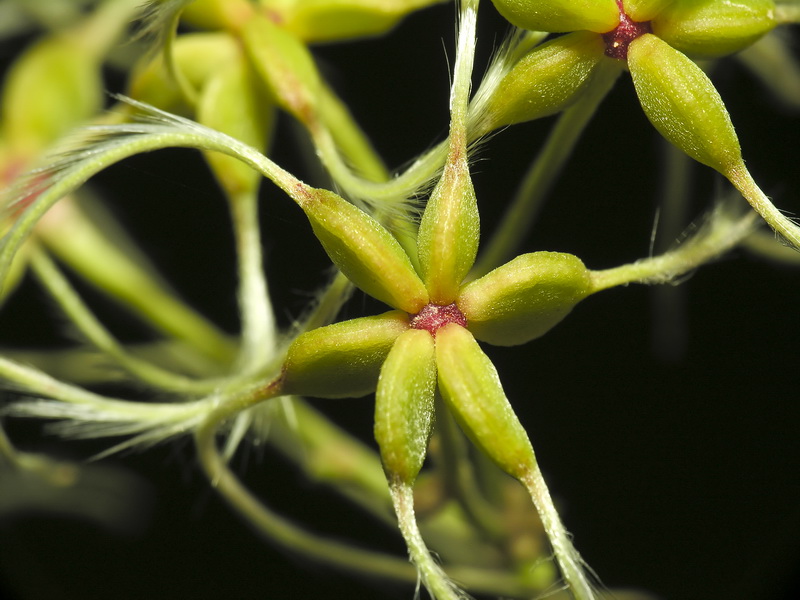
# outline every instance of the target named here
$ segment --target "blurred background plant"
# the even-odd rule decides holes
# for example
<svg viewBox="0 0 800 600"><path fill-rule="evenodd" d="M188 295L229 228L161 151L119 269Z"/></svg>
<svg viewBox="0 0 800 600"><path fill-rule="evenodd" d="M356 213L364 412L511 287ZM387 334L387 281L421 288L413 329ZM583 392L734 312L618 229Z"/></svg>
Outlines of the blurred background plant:
<svg viewBox="0 0 800 600"><path fill-rule="evenodd" d="M796 441L794 333L800 324L789 300L798 289L795 253L779 245L765 229L679 287L617 289L582 305L556 331L522 348L489 350L535 448L579 549L609 588L640 588L668 598L795 598L800 557L800 450ZM99 394L143 401L202 396L232 382L254 381L274 367L292 331L380 310L368 296L351 290L337 279L302 216L273 185L259 191L256 173L217 157L209 163L187 150L164 150L128 159L98 174L88 186L53 208L21 250L4 291L0 326L8 400L18 400L25 375L12 365L28 365ZM165 2L166 11L138 38L128 23L140 14L136 0L0 2L4 78L0 167L4 187L32 167L45 149L78 124L121 121L131 110L103 91L123 93L217 128L268 152L270 158L313 185L331 188L330 175L355 201L371 202L344 169L353 165L364 179L380 181L446 137L454 6L443 2L410 2L388 18L366 13L337 21L323 11L337 3L318 2L322 29L289 3L262 3L295 18L249 19L250 2L196 2L179 18L183 2ZM0 441L0 569L7 596L20 598L165 596L301 597L318 593L351 597L410 597L415 579L410 567L390 577L354 578L305 560L301 551L260 544L214 495L195 467L193 449L181 442L84 463L125 438L60 442L36 421L4 418ZM697 168L660 140L642 114L628 80L620 82L601 105L519 250L572 252L598 270L668 250L729 189L706 169ZM405 559L372 440L372 402L367 399L280 403L240 420L229 432L231 463L254 493L309 531L344 539ZM484 483L502 520L494 531L449 500L439 436L430 451L440 464L417 484L417 510L428 542L475 595L531 597L548 589L554 576L538 521L517 484L503 476ZM800 83L795 27L777 30L735 57L706 64L733 117L751 171L782 209L797 211ZM542 119L500 131L480 148L472 170L485 236L494 229L555 120ZM509 27L487 1L480 9L475 84ZM317 86L317 105L282 88L286 72L248 66L281 64L277 56ZM401 241L409 234L395 209L380 217ZM237 442L252 423L260 433L234 453ZM435 170L411 178L411 190L435 176ZM4 209L4 232L21 208ZM317 289L334 285L314 311ZM151 37L175 25L178 37ZM175 57L165 64L154 43ZM261 230L263 249L251 236Z"/></svg>

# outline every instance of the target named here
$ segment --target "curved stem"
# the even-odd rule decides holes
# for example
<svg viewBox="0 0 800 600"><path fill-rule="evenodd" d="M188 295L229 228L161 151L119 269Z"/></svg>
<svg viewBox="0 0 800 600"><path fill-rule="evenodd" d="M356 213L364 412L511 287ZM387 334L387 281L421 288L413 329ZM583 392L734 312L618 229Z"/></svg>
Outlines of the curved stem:
<svg viewBox="0 0 800 600"><path fill-rule="evenodd" d="M698 267L740 243L747 236L752 232L757 221L757 215L750 211L744 216L734 220L721 215L718 210L704 230L674 250L665 254L609 269L591 272L593 288L592 293L613 287L633 283L653 284L666 283Z"/></svg>
<svg viewBox="0 0 800 600"><path fill-rule="evenodd" d="M219 370L221 366L230 364L234 353L234 345L227 335L179 298L161 277L114 217L108 213L100 202L83 193L80 202L74 197L65 198L37 224L36 236L52 253L85 281L118 303L151 327L174 339L184 342L205 359L204 368Z"/></svg>
<svg viewBox="0 0 800 600"><path fill-rule="evenodd" d="M414 581L417 577L414 569L404 561L376 552L357 548L312 534L273 512L250 492L233 473L223 459L216 446L215 435L220 422L218 416L205 421L195 434L195 441L201 466L214 487L233 508L237 511L262 535L270 541L324 563L349 570L406 582Z"/></svg>
<svg viewBox="0 0 800 600"><path fill-rule="evenodd" d="M601 61L588 88L578 101L561 115L539 154L531 164L501 222L479 257L470 277L478 278L512 258L515 250L525 238L545 199L586 127L600 104L612 87L622 70L616 61Z"/></svg>
<svg viewBox="0 0 800 600"><path fill-rule="evenodd" d="M70 284L44 250L34 247L30 253L31 266L41 282L59 304L64 312L93 345L112 358L132 375L144 382L164 390L188 394L199 394L208 393L219 387L220 380L197 380L174 373L129 354L100 322L84 303Z"/></svg>
<svg viewBox="0 0 800 600"><path fill-rule="evenodd" d="M402 535L406 543L411 560L418 570L421 579L425 587L435 600L457 600L465 598L465 594L459 591L436 562L425 544L417 525L413 504L413 489L411 485L394 480L390 485L390 492Z"/></svg>
<svg viewBox="0 0 800 600"><path fill-rule="evenodd" d="M261 247L261 237L258 216L258 188L249 190L229 199L229 206L231 212L238 260L239 280L239 298L241 321L241 344L238 371L247 374L255 372L264 367L273 357L277 341L276 336L276 326L264 271Z"/></svg>
<svg viewBox="0 0 800 600"><path fill-rule="evenodd" d="M725 175L751 205L756 212L779 234L783 237L796 249L800 250L800 227L779 210L759 187L742 162L729 170Z"/></svg>
<svg viewBox="0 0 800 600"><path fill-rule="evenodd" d="M536 465L519 479L528 491L542 521L543 526L547 534L563 576L575 600L593 600L597 598L595 591L586 575L583 561L573 545L569 534L561 521L538 465Z"/></svg>

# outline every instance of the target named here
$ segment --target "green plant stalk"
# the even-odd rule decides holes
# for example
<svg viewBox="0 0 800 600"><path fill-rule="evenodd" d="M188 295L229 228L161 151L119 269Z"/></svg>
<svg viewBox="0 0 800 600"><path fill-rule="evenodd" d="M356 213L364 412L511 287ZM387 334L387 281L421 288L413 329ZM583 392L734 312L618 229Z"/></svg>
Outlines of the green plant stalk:
<svg viewBox="0 0 800 600"><path fill-rule="evenodd" d="M2 425L2 421L0 421L0 467L4 461L5 462L15 467L19 466L19 456L17 451L8 437Z"/></svg>
<svg viewBox="0 0 800 600"><path fill-rule="evenodd" d="M53 262L41 248L33 248L30 255L31 266L39 279L79 331L99 350L105 353L131 374L141 381L161 390L192 395L208 393L219 387L220 382L216 380L197 380L173 373L129 354L124 348L97 319Z"/></svg>
<svg viewBox="0 0 800 600"><path fill-rule="evenodd" d="M698 267L737 245L753 231L758 222L756 213L750 212L734 220L723 216L712 216L711 222L706 225L707 230L667 253L610 269L590 272L593 286L592 293L613 287L632 283L655 284L668 282Z"/></svg>
<svg viewBox="0 0 800 600"><path fill-rule="evenodd" d="M774 232L759 230L753 232L742 241L742 248L756 255L767 259L773 261L791 266L800 266L800 254L793 248L782 244Z"/></svg>
<svg viewBox="0 0 800 600"><path fill-rule="evenodd" d="M263 267L262 246L258 215L258 187L229 199L238 259L239 279L239 296L241 327L241 345L236 372L245 375L261 372L273 358L277 342L276 326Z"/></svg>
<svg viewBox="0 0 800 600"><path fill-rule="evenodd" d="M42 242L88 282L143 318L149 325L174 338L185 342L220 365L230 364L234 354L234 347L226 335L178 298L150 272L147 266L139 263L135 255L126 251L117 231L109 232L107 223L103 223L104 233L100 232L74 202L58 206L58 214L51 215L41 224L43 229L51 227L55 230L39 238ZM68 240L58 231L66 228L71 232ZM96 169L89 176L102 169ZM102 255L102 262L96 259ZM5 250L5 239L2 243Z"/></svg>
<svg viewBox="0 0 800 600"><path fill-rule="evenodd" d="M89 48L97 56L102 56L108 53L137 11L141 10L142 3L138 0L109 0L99 4L97 10L83 23L81 34L78 39Z"/></svg>
<svg viewBox="0 0 800 600"><path fill-rule="evenodd" d="M742 162L732 168L724 174L763 219L795 248L800 248L800 229L792 220L787 217L773 204L756 183Z"/></svg>
<svg viewBox="0 0 800 600"><path fill-rule="evenodd" d="M520 480L528 491L542 521L543 526L546 531L564 578L568 583L570 591L576 600L595 600L597 596L582 567L583 561L573 546L570 537L561 521L543 477L537 463L523 475Z"/></svg>
<svg viewBox="0 0 800 600"><path fill-rule="evenodd" d="M143 403L109 398L57 380L37 369L0 357L0 377L28 392L57 400L64 403L93 410L111 420L149 424L175 422L188 422L208 412L209 408L214 406L217 399L213 397L190 402L178 403ZM23 402L19 407L25 407Z"/></svg>
<svg viewBox="0 0 800 600"><path fill-rule="evenodd" d="M511 259L524 239L537 215L544 200L574 149L580 137L602 101L611 89L622 71L616 61L601 61L592 81L583 95L559 117L540 152L530 166L514 197L496 230L483 249L469 277L478 278Z"/></svg>
<svg viewBox="0 0 800 600"><path fill-rule="evenodd" d="M347 106L324 81L319 90L319 118L326 126L341 153L353 167L360 176L375 182L386 182L390 177L389 172L371 142L355 120Z"/></svg>
<svg viewBox="0 0 800 600"><path fill-rule="evenodd" d="M329 324L333 321L345 302L349 299L354 289L353 284L340 271L336 271L334 277L325 289L320 293L316 302L311 310L305 317L301 318L297 328L297 334Z"/></svg>
<svg viewBox="0 0 800 600"><path fill-rule="evenodd" d="M364 550L312 534L273 512L250 492L230 469L217 449L215 438L220 415L207 418L195 434L195 442L202 468L215 490L265 539L324 564L371 576L376 576L412 585L418 581L417 571L407 561L370 550ZM449 569L447 573L474 591L514 597L525 597L541 591L527 586L516 577L497 570L466 567ZM236 413L234 409L225 411L227 418Z"/></svg>
<svg viewBox="0 0 800 600"><path fill-rule="evenodd" d="M416 577L414 569L404 561L379 553L360 549L314 535L295 525L272 511L252 494L231 471L216 448L216 434L219 423L218 417L207 418L195 434L195 442L201 466L215 490L262 535L272 542L326 564L357 572L366 573L402 581L414 581Z"/></svg>
<svg viewBox="0 0 800 600"><path fill-rule="evenodd" d="M463 599L467 596L460 592L450 581L442 569L436 562L427 547L418 528L414 511L413 487L407 483L399 481L390 481L389 485L393 503L398 519L398 523L407 546L410 558L419 572L420 578L432 597L436 600L458 600Z"/></svg>

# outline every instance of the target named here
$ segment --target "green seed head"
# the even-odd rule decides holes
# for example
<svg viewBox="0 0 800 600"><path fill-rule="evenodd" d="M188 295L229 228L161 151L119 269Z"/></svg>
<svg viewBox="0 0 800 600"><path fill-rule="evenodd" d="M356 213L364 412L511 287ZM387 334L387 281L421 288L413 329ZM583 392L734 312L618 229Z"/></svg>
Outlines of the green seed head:
<svg viewBox="0 0 800 600"><path fill-rule="evenodd" d="M201 91L197 109L197 119L200 123L223 132L260 150L266 147L275 112L270 106L270 102L261 85L244 56L240 53L210 77ZM212 151L206 156L215 175L224 189L233 196L243 192L256 190L262 177L254 169L238 160Z"/></svg>
<svg viewBox="0 0 800 600"><path fill-rule="evenodd" d="M277 104L307 126L313 122L321 82L320 75L308 48L297 38L266 17L257 16L248 20L241 32L244 44L259 75L274 97Z"/></svg>
<svg viewBox="0 0 800 600"><path fill-rule="evenodd" d="M418 252L422 275L432 302L442 305L451 304L455 299L459 288L474 262L478 247L480 223L476 198L465 155L453 156L452 151L449 161L427 204L419 229Z"/></svg>
<svg viewBox="0 0 800 600"><path fill-rule="evenodd" d="M309 220L316 236L335 265L358 287L369 295L391 306L412 314L418 312L428 301L428 293L405 252L395 238L371 216L332 192L323 189L303 188L306 190L299 203Z"/></svg>
<svg viewBox="0 0 800 600"><path fill-rule="evenodd" d="M549 252L538 252L520 256L466 286L459 296L458 305L465 315L468 328L477 339L493 344L507 346L522 344L543 335L563 319L577 303L589 294L591 287L589 272L578 258L569 254Z"/></svg>
<svg viewBox="0 0 800 600"><path fill-rule="evenodd" d="M736 0L735 2L718 0L675 0L672 4L666 7L652 22L653 33L678 50L695 56L714 57L729 54L740 50L752 44L776 25L774 0Z"/></svg>
<svg viewBox="0 0 800 600"><path fill-rule="evenodd" d="M173 60L177 69L192 88L199 90L205 85L211 75L219 72L221 68L235 60L240 51L234 38L225 33L192 33L182 35L176 38L172 45ZM133 98L160 108L183 115L189 115L189 108L176 82L165 66L162 54L154 58L138 65L132 73L127 94Z"/></svg>
<svg viewBox="0 0 800 600"><path fill-rule="evenodd" d="M478 135L482 135L500 127L548 116L561 111L575 101L590 79L595 67L603 58L604 46L600 37L589 32L574 32L536 47L523 56L500 82L487 105L485 116L478 126Z"/></svg>
<svg viewBox="0 0 800 600"><path fill-rule="evenodd" d="M664 137L695 160L726 174L742 162L740 146L728 113L718 93L704 72L690 59L653 34L646 34L633 41L630 45L628 53L628 64L635 88L643 109L649 120Z"/></svg>
<svg viewBox="0 0 800 600"><path fill-rule="evenodd" d="M448 407L465 432L479 448L506 472L519 479L535 466L535 457L528 437L512 408L502 388L496 369L469 332L458 324L451 323L441 328L437 334L435 349L438 372L439 388Z"/></svg>
<svg viewBox="0 0 800 600"><path fill-rule="evenodd" d="M391 29L405 16L412 11L445 1L441 0L396 0L389 2L367 2L360 0L261 0L261 4L280 25L306 42L325 42L360 37L379 35Z"/></svg>
<svg viewBox="0 0 800 600"><path fill-rule="evenodd" d="M301 335L290 345L283 369L282 391L287 394L294 394L325 398L358 397L375 391L381 367L398 336L408 329L408 316L400 311L392 311L381 315L355 319L312 330Z"/></svg>
<svg viewBox="0 0 800 600"><path fill-rule="evenodd" d="M398 337L381 369L376 395L374 431L380 450L383 465L389 479L402 481L409 484L413 483L423 464L433 422L435 392L437 381L433 336L429 332L419 329L409 329Z"/></svg>
<svg viewBox="0 0 800 600"><path fill-rule="evenodd" d="M560 32L587 30L600 33L606 32L614 28L618 22L619 11L615 0L492 0L499 13L514 25L518 27L535 31Z"/></svg>
<svg viewBox="0 0 800 600"><path fill-rule="evenodd" d="M103 95L99 61L73 35L60 35L45 38L28 49L9 71L0 100L0 135L19 158L29 159L71 129L82 124L101 108Z"/></svg>

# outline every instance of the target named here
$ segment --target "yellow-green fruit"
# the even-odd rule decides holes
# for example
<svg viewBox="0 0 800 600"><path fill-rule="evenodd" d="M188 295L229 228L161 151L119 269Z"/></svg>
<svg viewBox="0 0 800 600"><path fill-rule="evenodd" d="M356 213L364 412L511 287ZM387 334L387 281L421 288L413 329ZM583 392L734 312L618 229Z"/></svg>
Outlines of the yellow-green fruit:
<svg viewBox="0 0 800 600"><path fill-rule="evenodd" d="M249 19L254 12L253 4L247 0L195 0L188 3L181 15L181 20L194 26L209 29L222 29L237 28Z"/></svg>
<svg viewBox="0 0 800 600"><path fill-rule="evenodd" d="M632 41L628 50L628 65L636 91L643 109L649 120L664 137L692 158L725 174L742 162L740 146L729 115L718 93L706 75L694 62L653 34L646 34Z"/></svg>
<svg viewBox="0 0 800 600"><path fill-rule="evenodd" d="M376 35L386 32L398 23L407 13L447 0L397 0L378 2L374 0L289 0L262 0L262 5L273 11L282 26L307 42L323 42Z"/></svg>
<svg viewBox="0 0 800 600"><path fill-rule="evenodd" d="M508 346L522 344L543 335L563 319L577 303L589 294L591 287L589 272L578 258L569 254L549 252L538 252L520 256L466 286L459 296L457 303L467 320L469 330L477 339L496 345Z"/></svg>
<svg viewBox="0 0 800 600"><path fill-rule="evenodd" d="M512 476L519 478L527 474L535 465L535 456L528 437L504 393L497 373L489 358L484 354L471 334L459 325L451 323L438 330L436 338L436 360L438 371L439 388L449 409L465 432L479 448L501 468Z"/></svg>
<svg viewBox="0 0 800 600"><path fill-rule="evenodd" d="M240 52L236 40L226 33L197 33L181 35L173 42L172 49L175 66L188 84L195 90L201 89L212 74L219 73L222 67L235 59ZM131 77L128 92L131 97L162 109L186 115L191 115L189 107L177 83L164 64L163 56L159 55L153 59L136 67Z"/></svg>
<svg viewBox="0 0 800 600"><path fill-rule="evenodd" d="M283 370L282 389L284 393L325 398L358 397L375 391L381 367L398 336L408 329L408 316L400 311L392 311L381 315L355 319L312 330L302 334L292 343L288 351Z"/></svg>
<svg viewBox="0 0 800 600"><path fill-rule="evenodd" d="M197 108L197 120L204 125L223 132L263 152L271 129L275 111L261 83L244 56L240 54L224 65L215 73L209 77L201 92ZM234 158L211 151L207 158L217 179L228 193L234 195L256 189L262 176L251 167Z"/></svg>
<svg viewBox="0 0 800 600"><path fill-rule="evenodd" d="M242 40L257 72L274 97L279 106L294 116L302 123L310 124L315 116L321 79L312 55L306 46L296 37L266 17L256 16L248 21L242 29Z"/></svg>
<svg viewBox="0 0 800 600"><path fill-rule="evenodd" d="M27 157L37 153L71 129L81 124L95 114L101 108L103 95L99 61L77 40L65 35L45 38L35 44L11 67L6 80L0 104L2 127L0 134L18 157Z"/></svg>
<svg viewBox="0 0 800 600"><path fill-rule="evenodd" d="M653 33L678 50L694 55L711 57L729 54L740 50L752 44L776 26L774 0L740 0L732 1L710 0L676 0L666 8L652 21Z"/></svg>
<svg viewBox="0 0 800 600"><path fill-rule="evenodd" d="M312 189L298 201L309 220L316 236L332 261L352 283L371 296L395 308L414 314L428 303L428 293L405 252L395 238L371 216L328 190Z"/></svg>
<svg viewBox="0 0 800 600"><path fill-rule="evenodd" d="M604 33L613 29L619 22L619 10L615 0L492 0L498 11L510 22L518 27L535 31L562 32L582 30Z"/></svg>
<svg viewBox="0 0 800 600"><path fill-rule="evenodd" d="M662 10L674 2L674 0L624 0L624 9L629 18L636 22L643 22L652 20L660 14Z"/></svg>
<svg viewBox="0 0 800 600"><path fill-rule="evenodd" d="M461 284L474 263L479 241L480 226L477 202L465 153L454 157L452 151L443 174L432 193L421 220L418 239L418 253L422 276L432 302L443 306L454 302Z"/></svg>
<svg viewBox="0 0 800 600"><path fill-rule="evenodd" d="M523 56L501 80L486 107L485 116L479 121L477 135L483 135L497 128L548 116L561 111L575 101L589 80L596 66L604 57L604 45L601 37L589 32L574 32L536 47Z"/></svg>
<svg viewBox="0 0 800 600"><path fill-rule="evenodd" d="M435 361L434 338L427 330L409 329L398 337L381 370L376 393L374 432L379 447L383 465L389 479L412 483L422 467L433 422L435 392L437 381L437 373Z"/></svg>

